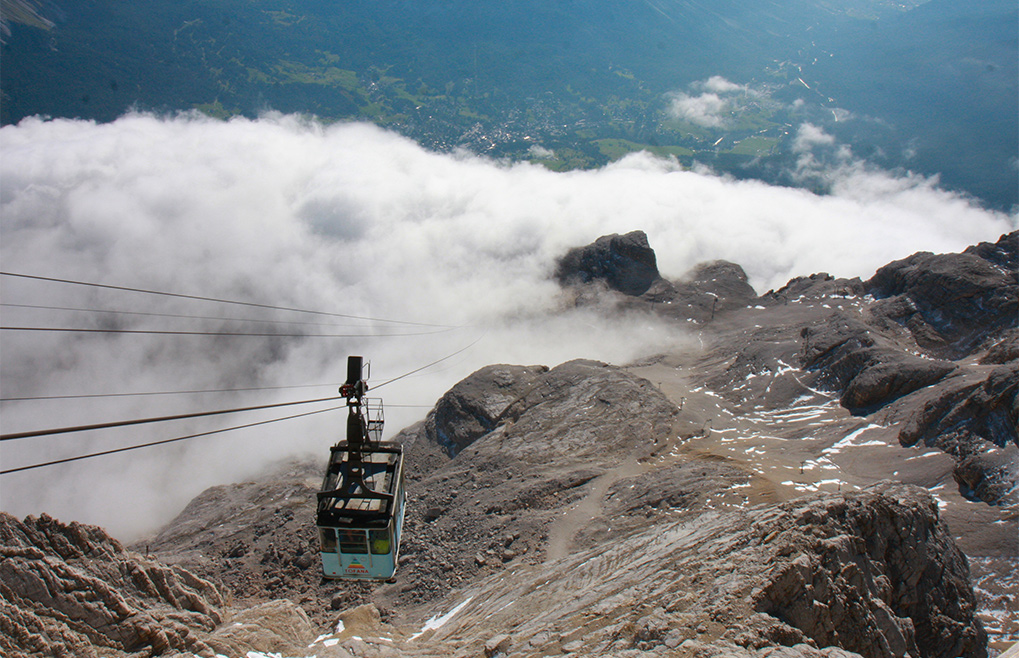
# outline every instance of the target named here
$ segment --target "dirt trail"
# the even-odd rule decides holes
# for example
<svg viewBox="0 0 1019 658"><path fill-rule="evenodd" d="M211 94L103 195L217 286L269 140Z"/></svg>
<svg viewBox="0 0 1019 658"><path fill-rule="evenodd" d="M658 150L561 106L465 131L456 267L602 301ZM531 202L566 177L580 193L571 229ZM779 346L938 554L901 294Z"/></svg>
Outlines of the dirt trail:
<svg viewBox="0 0 1019 658"><path fill-rule="evenodd" d="M595 478L586 485L588 490L585 496L579 503L555 520L549 527L545 563L561 560L569 554L574 537L592 521L603 515L602 501L613 484L621 479L638 475L647 469L632 455L615 468Z"/></svg>

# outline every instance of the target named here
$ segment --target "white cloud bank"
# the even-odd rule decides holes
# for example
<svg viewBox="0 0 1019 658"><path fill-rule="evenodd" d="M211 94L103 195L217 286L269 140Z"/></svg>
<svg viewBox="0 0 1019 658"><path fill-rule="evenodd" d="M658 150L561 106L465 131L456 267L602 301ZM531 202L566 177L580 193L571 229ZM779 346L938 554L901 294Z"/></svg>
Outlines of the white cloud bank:
<svg viewBox="0 0 1019 658"><path fill-rule="evenodd" d="M2 332L2 397L100 392L126 392L312 384L343 380L346 354L361 353L373 361L372 381L381 382L481 340L454 359L379 391L388 404L387 435L424 416L424 406L477 367L493 362L554 364L580 356L620 362L674 347L686 340L680 330L648 319L608 320L583 312L557 310L557 288L547 279L559 254L608 233L646 230L664 276L676 278L700 261L723 258L742 264L759 292L812 272L867 277L880 265L918 250L955 251L1015 228L1015 218L987 211L926 181L862 168L839 168L829 196L681 170L675 163L638 154L596 171L553 173L537 165L497 163L472 156L434 154L401 137L361 123L326 126L288 116L221 122L195 116L166 119L134 114L109 124L31 119L0 129L0 254L6 271L457 327L440 333L386 338L223 338L133 335L103 336ZM159 526L203 487L250 475L268 463L302 453L323 457L343 425L342 416L327 415L1 477L0 506L15 514L42 513L104 525L126 539ZM179 329L218 328L249 332L267 325L165 317L176 314L284 319L321 323L303 329L323 333L361 333L366 323L324 316L305 316L1 277L4 304L28 304L163 313L161 317L112 314L94 315L5 306L3 324ZM3 403L3 432L327 396L334 388L252 394L136 397ZM262 419L248 416L226 420L160 425L6 442L0 447L3 468ZM370 327L417 334L438 329L373 322ZM804 132L804 148L827 139Z"/></svg>
<svg viewBox="0 0 1019 658"><path fill-rule="evenodd" d="M742 101L751 95L756 99L760 96L756 91L752 91L746 86L736 84L720 76L713 76L705 80L691 85L692 95L679 90L668 95L669 103L668 113L675 118L708 128L719 128L729 125L730 115L739 109Z"/></svg>

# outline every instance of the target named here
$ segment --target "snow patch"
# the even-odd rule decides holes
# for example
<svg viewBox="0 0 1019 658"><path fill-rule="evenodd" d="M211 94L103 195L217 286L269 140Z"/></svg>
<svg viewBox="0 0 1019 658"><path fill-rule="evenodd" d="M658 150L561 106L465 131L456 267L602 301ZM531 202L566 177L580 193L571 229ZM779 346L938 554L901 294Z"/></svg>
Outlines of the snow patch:
<svg viewBox="0 0 1019 658"><path fill-rule="evenodd" d="M846 448L881 445L886 446L886 442L877 440L869 441L862 443L854 443L855 439L865 432L875 429L883 429L882 425L871 424L861 428L857 429L839 441L829 448L822 450L822 454L837 454Z"/></svg>
<svg viewBox="0 0 1019 658"><path fill-rule="evenodd" d="M780 484L794 487L797 491L806 492L818 492L823 485L836 485L840 488L846 483L838 479L827 479L825 480L820 480L814 483L799 483L792 481L785 481Z"/></svg>
<svg viewBox="0 0 1019 658"><path fill-rule="evenodd" d="M413 640L428 631L440 628L469 603L473 599L472 595L444 615L440 616L434 616L426 621L420 632L411 636L408 640Z"/></svg>

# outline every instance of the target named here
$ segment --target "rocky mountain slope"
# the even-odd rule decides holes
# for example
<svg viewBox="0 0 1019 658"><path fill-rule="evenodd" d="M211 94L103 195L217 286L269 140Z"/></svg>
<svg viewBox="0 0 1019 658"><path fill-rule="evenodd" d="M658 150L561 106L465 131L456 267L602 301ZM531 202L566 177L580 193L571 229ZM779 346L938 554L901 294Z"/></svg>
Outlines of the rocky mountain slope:
<svg viewBox="0 0 1019 658"><path fill-rule="evenodd" d="M584 359L557 365L491 365L470 375L440 398L424 420L397 435L406 448L409 504L397 582L378 586L321 580L312 518L322 464L294 462L256 481L215 487L200 495L158 535L127 550L99 529L44 519L2 517L1 604L5 655L244 655L249 651L295 656L853 656L986 656L1019 639L1017 460L1018 233L950 255L919 254L884 267L867 282L814 274L758 297L738 264L706 263L678 282L661 278L645 234L606 237L564 256L557 272L566 304L595 304L605 313L656 313L687 325L700 348L621 367Z"/></svg>

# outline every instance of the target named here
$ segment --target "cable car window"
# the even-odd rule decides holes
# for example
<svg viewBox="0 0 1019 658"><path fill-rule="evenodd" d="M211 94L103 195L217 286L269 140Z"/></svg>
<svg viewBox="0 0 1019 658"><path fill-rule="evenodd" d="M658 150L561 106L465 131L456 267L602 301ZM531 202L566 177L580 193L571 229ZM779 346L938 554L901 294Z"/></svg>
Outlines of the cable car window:
<svg viewBox="0 0 1019 658"><path fill-rule="evenodd" d="M364 530L340 530L340 549L342 553L349 554L368 554L367 538Z"/></svg>
<svg viewBox="0 0 1019 658"><path fill-rule="evenodd" d="M391 546L390 532L388 528L379 530L369 530L371 550L372 554L380 555L389 554Z"/></svg>
<svg viewBox="0 0 1019 658"><path fill-rule="evenodd" d="M320 534L321 552L332 553L337 553L337 540L335 530L331 528L320 528Z"/></svg>

